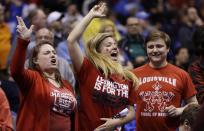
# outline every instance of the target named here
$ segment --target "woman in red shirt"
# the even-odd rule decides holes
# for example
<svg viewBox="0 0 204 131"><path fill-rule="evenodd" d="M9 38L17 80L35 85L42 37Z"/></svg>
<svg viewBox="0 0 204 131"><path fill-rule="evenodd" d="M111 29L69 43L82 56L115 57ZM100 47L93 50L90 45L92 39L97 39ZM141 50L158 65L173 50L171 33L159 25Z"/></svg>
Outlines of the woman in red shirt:
<svg viewBox="0 0 204 131"><path fill-rule="evenodd" d="M119 51L118 49L116 40L114 38L113 34L109 33L99 33L90 40L86 45L86 57L84 56L77 43L81 35L92 20L97 17L104 17L106 10L106 3L101 3L94 6L90 11L79 23L71 32L68 37L68 47L73 64L75 70L77 74L77 78L79 82L80 101L79 114L79 130L83 131L104 130L117 130L117 127L122 125L127 122L133 119L135 114L133 106L135 102L134 94L137 83L137 79L134 74L127 70L123 69L122 65L119 63L118 58ZM113 119L112 118L125 108L129 109L127 114L121 118Z"/></svg>
<svg viewBox="0 0 204 131"><path fill-rule="evenodd" d="M47 42L37 45L33 50L30 60L30 69L24 69L25 55L26 51L33 28L32 25L29 30L25 25L21 17L17 17L18 22L17 31L19 35L18 44L15 51L12 61L11 66L11 73L14 79L17 83L19 87L20 91L20 108L18 113L17 122L17 131L23 131L27 130L32 131L54 131L58 130L63 131L77 130L77 114L76 110L77 104L74 92L70 84L62 80L59 72L57 68L57 59L56 52L52 46L51 47L52 43Z"/></svg>

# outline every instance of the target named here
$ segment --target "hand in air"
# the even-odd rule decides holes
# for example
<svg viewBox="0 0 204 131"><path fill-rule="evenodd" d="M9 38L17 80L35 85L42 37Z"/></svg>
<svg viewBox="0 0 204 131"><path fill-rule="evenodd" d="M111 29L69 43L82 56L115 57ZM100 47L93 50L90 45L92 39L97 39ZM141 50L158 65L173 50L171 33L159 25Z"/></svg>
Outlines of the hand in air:
<svg viewBox="0 0 204 131"><path fill-rule="evenodd" d="M98 4L93 7L90 11L90 14L91 12L94 16L95 17L105 17L107 12L107 8L106 3L102 2Z"/></svg>
<svg viewBox="0 0 204 131"><path fill-rule="evenodd" d="M18 23L17 27L16 28L17 33L18 31L18 36L22 39L26 40L30 40L30 38L34 28L34 25L30 25L32 26L28 29L25 24L22 18L17 16L16 16Z"/></svg>

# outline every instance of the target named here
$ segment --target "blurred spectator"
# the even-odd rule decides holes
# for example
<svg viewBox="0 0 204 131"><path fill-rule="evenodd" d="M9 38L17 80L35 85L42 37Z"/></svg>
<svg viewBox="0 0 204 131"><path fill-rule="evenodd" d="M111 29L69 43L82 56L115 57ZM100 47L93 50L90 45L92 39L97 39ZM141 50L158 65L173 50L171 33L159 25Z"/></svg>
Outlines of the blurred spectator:
<svg viewBox="0 0 204 131"><path fill-rule="evenodd" d="M180 122L179 131L193 131L193 127L196 122L196 121L198 114L198 113L200 109L200 105L196 104L191 104L187 106L184 110L180 117Z"/></svg>
<svg viewBox="0 0 204 131"><path fill-rule="evenodd" d="M59 42L63 41L64 37L63 39L62 29L63 31L62 21L63 15L62 13L57 11L54 11L52 12L48 15L47 20L48 27L51 31L52 33L53 31L54 37L54 48L56 48L59 43Z"/></svg>
<svg viewBox="0 0 204 131"><path fill-rule="evenodd" d="M29 14L27 20L28 18L28 25L35 25L34 27L34 31L33 33L29 44L27 50L26 58L30 58L29 57L31 50L35 45L35 32L42 28L46 27L46 20L47 16L46 15L42 9L37 8L37 9L32 10ZM14 51L15 50L11 51L14 52ZM15 44L17 43L16 41Z"/></svg>
<svg viewBox="0 0 204 131"><path fill-rule="evenodd" d="M189 61L189 55L188 48L184 47L179 47L181 48L176 49L175 55L175 59L174 64L175 65L181 68L186 71L188 71Z"/></svg>
<svg viewBox="0 0 204 131"><path fill-rule="evenodd" d="M15 28L17 24L16 17L17 16L23 16L24 10L26 6L26 4L21 0L10 0L9 8L9 12L8 21L12 34L15 34L15 29L17 28Z"/></svg>
<svg viewBox="0 0 204 131"><path fill-rule="evenodd" d="M121 24L121 23L117 18L117 17L116 13L110 10L109 10L107 14L107 18L111 20L115 25L117 29L121 36L124 36L126 34L126 30L125 26Z"/></svg>
<svg viewBox="0 0 204 131"><path fill-rule="evenodd" d="M189 52L191 56L195 53L192 41L192 37L193 33L194 32L196 27L202 25L202 22L200 18L197 13L196 9L193 7L189 7L191 8L188 8L183 17L183 22L184 22L182 26L179 31L178 38L179 36L179 40L181 43L181 45L189 49Z"/></svg>
<svg viewBox="0 0 204 131"><path fill-rule="evenodd" d="M75 84L75 80L72 70L70 66L66 60L60 57L58 57L58 68L61 75L63 79L68 81L72 86L74 89ZM53 36L54 36L52 32L46 28L43 28L39 30L36 33L35 46L46 42L53 44L54 40ZM28 62L28 59L25 63L25 67L29 68L29 63L30 59Z"/></svg>
<svg viewBox="0 0 204 131"><path fill-rule="evenodd" d="M72 3L71 3L69 4L68 4L64 17L62 20L63 22L75 20L80 21L83 17L78 10L76 4Z"/></svg>
<svg viewBox="0 0 204 131"><path fill-rule="evenodd" d="M69 51L67 47L67 41L66 39L62 41L58 44L58 45L56 49L57 53L58 56L64 58L71 66L72 68L72 62L70 56ZM63 23L63 34L66 38L68 36L70 32L78 22L79 21L74 20L72 21L68 21ZM79 43L81 50L83 50L84 53L84 45L81 39L79 42Z"/></svg>
<svg viewBox="0 0 204 131"><path fill-rule="evenodd" d="M197 92L197 97L198 101L200 104L204 102L204 27L202 26L200 27L198 27L193 35L193 43L195 47L195 50L198 56L196 58L194 62L190 65L188 70L193 80L193 82L196 87Z"/></svg>
<svg viewBox="0 0 204 131"><path fill-rule="evenodd" d="M46 17L47 17L43 10L38 8L33 10L29 13L28 18L28 25L35 25L34 31L38 31L40 29L44 27L46 27Z"/></svg>
<svg viewBox="0 0 204 131"><path fill-rule="evenodd" d="M7 24L5 23L4 18L4 8L0 3L0 79L4 79L8 75L7 72L7 60L11 46L11 33Z"/></svg>
<svg viewBox="0 0 204 131"><path fill-rule="evenodd" d="M136 13L136 19L137 17L141 26L141 31L140 32L143 37L146 38L148 35L153 29L153 28L150 24L148 18L149 20L149 14L148 13L144 11L141 11Z"/></svg>
<svg viewBox="0 0 204 131"><path fill-rule="evenodd" d="M13 128L12 118L9 105L8 101L5 94L1 88L0 86L0 131L11 131L15 130Z"/></svg>
<svg viewBox="0 0 204 131"><path fill-rule="evenodd" d="M103 25L110 25L114 27L115 31L115 37L117 41L120 40L121 36L120 35L116 29L116 27L114 23L110 20L106 18L94 18L88 26L83 34L83 42L86 43L94 36L99 32Z"/></svg>
<svg viewBox="0 0 204 131"><path fill-rule="evenodd" d="M119 46L127 55L132 63L133 63L134 67L137 67L144 64L146 61L146 54L145 50L143 37L140 35L141 27L138 19L134 17L129 17L127 20L126 25L127 31L127 35L120 41L119 42Z"/></svg>

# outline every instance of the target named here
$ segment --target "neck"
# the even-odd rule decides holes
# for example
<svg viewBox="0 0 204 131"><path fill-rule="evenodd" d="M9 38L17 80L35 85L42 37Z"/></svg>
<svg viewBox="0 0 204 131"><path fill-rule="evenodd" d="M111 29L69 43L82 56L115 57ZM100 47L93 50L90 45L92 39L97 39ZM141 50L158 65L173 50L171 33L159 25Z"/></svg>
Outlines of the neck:
<svg viewBox="0 0 204 131"><path fill-rule="evenodd" d="M56 74L52 73L43 72L43 76L44 74L45 78L49 78L53 80L55 80L55 75Z"/></svg>
<svg viewBox="0 0 204 131"><path fill-rule="evenodd" d="M149 63L150 67L155 68L160 68L165 67L168 63L169 62L165 61L161 63L153 63L151 62Z"/></svg>

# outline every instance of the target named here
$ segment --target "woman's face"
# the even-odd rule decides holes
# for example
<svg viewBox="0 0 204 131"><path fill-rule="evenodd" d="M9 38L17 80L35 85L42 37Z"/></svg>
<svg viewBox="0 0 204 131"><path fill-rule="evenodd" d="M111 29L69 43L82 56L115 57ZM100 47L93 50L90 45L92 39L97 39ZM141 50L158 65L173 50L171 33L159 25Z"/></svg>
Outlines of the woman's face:
<svg viewBox="0 0 204 131"><path fill-rule="evenodd" d="M106 38L100 43L99 48L99 52L106 55L112 59L112 60L117 61L118 61L118 59L119 49L118 49L116 41L111 37L108 37Z"/></svg>
<svg viewBox="0 0 204 131"><path fill-rule="evenodd" d="M167 48L167 46L164 41L165 40L160 39L153 41L149 41L146 46L147 54L150 62L153 66L157 67L161 67L166 64L167 60L166 62L168 51L169 53L169 48Z"/></svg>
<svg viewBox="0 0 204 131"><path fill-rule="evenodd" d="M39 50L37 58L34 62L36 64L40 67L41 71L45 72L49 72L48 73L53 71L53 69L56 69L58 64L56 52L52 46L48 44L45 44L41 46Z"/></svg>

